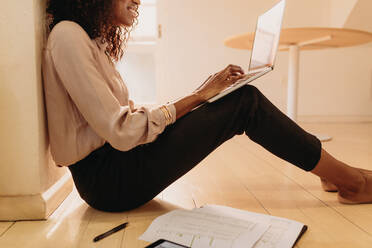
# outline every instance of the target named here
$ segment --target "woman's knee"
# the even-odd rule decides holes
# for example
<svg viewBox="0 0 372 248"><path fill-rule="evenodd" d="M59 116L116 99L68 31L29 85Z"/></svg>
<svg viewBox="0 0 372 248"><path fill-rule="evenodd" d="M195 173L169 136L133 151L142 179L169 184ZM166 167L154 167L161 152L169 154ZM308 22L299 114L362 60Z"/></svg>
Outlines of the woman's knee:
<svg viewBox="0 0 372 248"><path fill-rule="evenodd" d="M245 95L251 98L255 98L260 96L261 95L262 95L261 91L256 87L252 85L246 85L243 87L244 95Z"/></svg>
<svg viewBox="0 0 372 248"><path fill-rule="evenodd" d="M261 92L258 88L252 85L245 85L241 90L240 102L243 103L242 107L247 108L249 112L259 107L260 99L262 99L263 94Z"/></svg>

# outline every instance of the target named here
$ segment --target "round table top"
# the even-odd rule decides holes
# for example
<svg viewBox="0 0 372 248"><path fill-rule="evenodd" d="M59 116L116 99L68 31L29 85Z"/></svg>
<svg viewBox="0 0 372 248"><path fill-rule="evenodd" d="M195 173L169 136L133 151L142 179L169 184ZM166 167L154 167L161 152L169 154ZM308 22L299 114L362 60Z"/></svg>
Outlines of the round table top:
<svg viewBox="0 0 372 248"><path fill-rule="evenodd" d="M304 43L304 45L299 47L302 50L310 50L332 48L345 47L359 45L371 42L372 40L372 33L358 30L339 28L329 28L309 27L304 28L290 28L282 29L281 34L279 48L280 51L288 50L290 45L294 45ZM225 45L232 48L251 50L255 33L248 33L227 38L224 42ZM314 41L314 43L306 45L306 41Z"/></svg>

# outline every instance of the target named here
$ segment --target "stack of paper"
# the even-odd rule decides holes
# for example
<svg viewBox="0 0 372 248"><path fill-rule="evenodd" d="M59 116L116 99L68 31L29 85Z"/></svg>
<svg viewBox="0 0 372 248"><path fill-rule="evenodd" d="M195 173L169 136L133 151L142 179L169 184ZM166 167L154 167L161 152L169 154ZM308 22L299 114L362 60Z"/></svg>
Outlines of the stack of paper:
<svg viewBox="0 0 372 248"><path fill-rule="evenodd" d="M140 239L150 242L154 242L159 239L165 239L194 248L206 248L210 247L217 248L242 248L240 247L248 248L252 247L257 248L289 248L293 247L296 241L307 228L304 224L288 219L250 212L217 205L208 205L203 207L192 210L177 210L170 212L155 219Z"/></svg>

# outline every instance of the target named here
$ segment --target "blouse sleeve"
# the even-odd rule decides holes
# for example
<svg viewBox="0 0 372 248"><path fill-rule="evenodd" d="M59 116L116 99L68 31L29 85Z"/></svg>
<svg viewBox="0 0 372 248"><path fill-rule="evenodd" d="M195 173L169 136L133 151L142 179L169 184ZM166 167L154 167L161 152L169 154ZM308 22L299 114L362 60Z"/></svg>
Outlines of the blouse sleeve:
<svg viewBox="0 0 372 248"><path fill-rule="evenodd" d="M166 124L166 120L164 115L160 108L152 108L141 107L133 113L129 105L122 106L112 92L100 71L99 70L93 43L87 34L79 25L72 23L65 23L65 25L56 25L51 35L52 41L50 48L50 59L53 64L57 74L64 87L74 103L84 118L95 132L117 149L125 151L129 150L138 145L151 142L165 129ZM173 123L175 120L175 106L170 104L169 108L173 116Z"/></svg>

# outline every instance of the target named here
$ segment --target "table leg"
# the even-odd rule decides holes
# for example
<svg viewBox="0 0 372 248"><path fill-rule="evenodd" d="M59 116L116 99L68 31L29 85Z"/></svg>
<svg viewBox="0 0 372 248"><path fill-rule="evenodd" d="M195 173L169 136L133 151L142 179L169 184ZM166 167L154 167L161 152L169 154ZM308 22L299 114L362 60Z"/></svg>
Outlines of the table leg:
<svg viewBox="0 0 372 248"><path fill-rule="evenodd" d="M289 48L289 64L288 75L287 108L287 114L289 118L296 122L297 120L297 109L298 93L299 71L299 55L300 47L297 45L291 45ZM330 136L325 135L321 135L313 134L321 141L328 141L332 139Z"/></svg>

